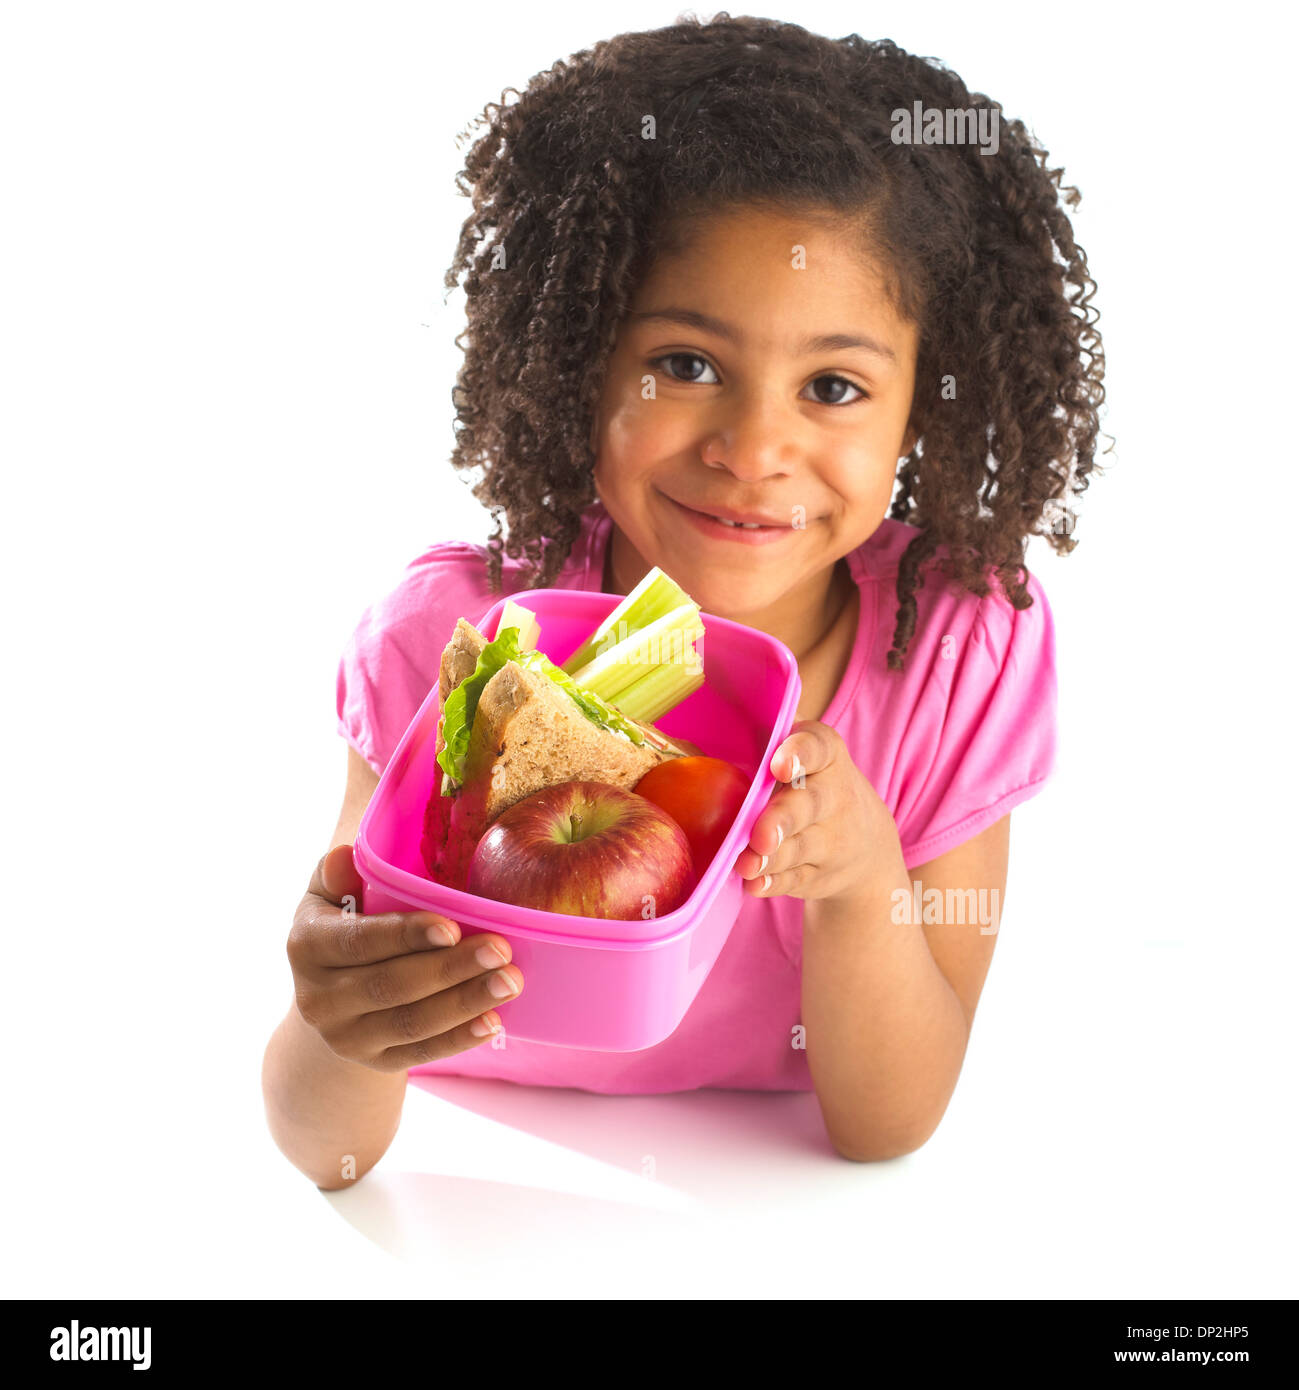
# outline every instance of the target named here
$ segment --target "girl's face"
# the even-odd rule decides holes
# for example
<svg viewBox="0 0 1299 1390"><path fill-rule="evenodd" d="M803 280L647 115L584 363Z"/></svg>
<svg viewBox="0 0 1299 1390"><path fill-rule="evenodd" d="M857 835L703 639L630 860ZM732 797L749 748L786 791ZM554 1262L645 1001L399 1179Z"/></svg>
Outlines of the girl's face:
<svg viewBox="0 0 1299 1390"><path fill-rule="evenodd" d="M638 291L617 336L593 431L596 490L616 526L614 564L636 578L653 564L670 574L705 611L728 617L774 613L823 599L832 565L875 533L890 503L898 461L915 443L909 428L918 337L915 325L897 315L864 253L823 218L745 210L718 215L699 228L689 250L657 263ZM723 531L695 514L722 511L760 514L780 526L771 532ZM752 533L765 543L745 543Z"/></svg>

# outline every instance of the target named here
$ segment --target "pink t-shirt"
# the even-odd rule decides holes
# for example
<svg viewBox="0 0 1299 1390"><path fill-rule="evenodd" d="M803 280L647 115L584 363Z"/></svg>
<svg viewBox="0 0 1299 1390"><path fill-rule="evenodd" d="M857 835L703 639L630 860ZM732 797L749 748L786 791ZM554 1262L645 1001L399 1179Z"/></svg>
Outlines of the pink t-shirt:
<svg viewBox="0 0 1299 1390"><path fill-rule="evenodd" d="M856 764L894 815L907 868L923 864L967 840L1039 790L1053 768L1056 737L1056 674L1052 615L1038 580L1028 576L1033 606L1017 612L998 591L982 599L930 572L917 594L917 624L902 674L885 669L895 621L897 563L916 528L885 518L876 532L846 559L862 594L858 630L849 665L822 719L840 733ZM450 1058L411 1069L409 1076L454 1074L623 1094L672 1092L703 1087L808 1091L813 1089L800 1033L802 899L746 897L724 949L676 1032L653 1048L631 1053L604 1053L530 1043L508 1037L508 1002L503 1046L490 1041ZM381 772L437 677L441 653L459 616L478 622L497 601L487 584L483 546L452 542L435 545L411 562L395 590L368 607L341 657L337 685L338 731ZM598 499L586 510L580 535L553 586L600 591L611 520ZM525 587L522 563L504 559L503 591L514 594Z"/></svg>

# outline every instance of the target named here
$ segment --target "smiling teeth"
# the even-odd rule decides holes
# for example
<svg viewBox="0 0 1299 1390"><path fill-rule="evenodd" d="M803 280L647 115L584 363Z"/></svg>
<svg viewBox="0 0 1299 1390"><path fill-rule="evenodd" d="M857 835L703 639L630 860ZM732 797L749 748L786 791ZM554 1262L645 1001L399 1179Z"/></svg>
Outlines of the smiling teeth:
<svg viewBox="0 0 1299 1390"><path fill-rule="evenodd" d="M719 517L714 519L719 521L728 526L737 527L744 529L761 529L761 523L743 523L733 522Z"/></svg>

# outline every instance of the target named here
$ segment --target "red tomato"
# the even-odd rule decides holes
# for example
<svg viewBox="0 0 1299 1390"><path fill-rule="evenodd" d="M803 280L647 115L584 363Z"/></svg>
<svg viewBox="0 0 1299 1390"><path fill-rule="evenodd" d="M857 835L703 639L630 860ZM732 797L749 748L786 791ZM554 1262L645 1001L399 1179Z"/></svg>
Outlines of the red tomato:
<svg viewBox="0 0 1299 1390"><path fill-rule="evenodd" d="M635 786L635 793L646 798L668 813L683 829L690 844L696 874L701 876L714 858L733 822L752 782L741 770L726 761L706 756L688 756L668 760L651 769Z"/></svg>

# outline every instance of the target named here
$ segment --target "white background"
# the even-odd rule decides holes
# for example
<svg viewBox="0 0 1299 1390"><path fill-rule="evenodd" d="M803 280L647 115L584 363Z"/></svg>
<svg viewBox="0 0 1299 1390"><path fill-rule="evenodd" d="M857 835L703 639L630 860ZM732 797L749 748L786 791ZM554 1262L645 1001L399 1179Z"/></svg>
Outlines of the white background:
<svg viewBox="0 0 1299 1390"><path fill-rule="evenodd" d="M892 1164L848 1165L827 1148L813 1096L707 1092L623 1099L455 1080L408 1093L402 1131L380 1165L351 1192L324 1195L281 1158L264 1125L261 1054L292 996L284 945L294 907L335 825L346 759L333 712L336 660L361 611L433 540L486 538L489 522L447 464L461 299L441 286L468 203L455 194L456 133L505 88L611 33L672 23L672 5L527 5L58 4L6 6L0 26L5 627L5 1149L3 1292L12 1296L477 1296L1294 1297L1294 985L1292 604L1292 428L1291 113L1279 107L1295 37L1275 7L1233 6L1229 32L1192 8L811 4L773 13L832 36L855 30L943 60L1032 128L1085 196L1073 222L1099 284L1114 455L1085 498L1075 554L1029 549L1057 619L1061 684L1059 769L1047 791L1014 812L1010 882L997 949L956 1096L931 1142Z"/></svg>

